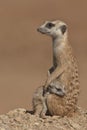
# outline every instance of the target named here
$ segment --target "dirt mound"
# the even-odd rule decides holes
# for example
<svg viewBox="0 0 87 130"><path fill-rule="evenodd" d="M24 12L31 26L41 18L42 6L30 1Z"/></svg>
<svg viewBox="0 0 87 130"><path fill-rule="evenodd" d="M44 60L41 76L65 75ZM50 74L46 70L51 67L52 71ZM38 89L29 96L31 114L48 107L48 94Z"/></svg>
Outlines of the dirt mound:
<svg viewBox="0 0 87 130"><path fill-rule="evenodd" d="M54 130L87 130L87 111L83 111L80 107L78 110L78 113L74 115L74 116L70 118L71 117L58 117L60 116L47 117L47 119L42 119L38 117L34 116L36 115L31 115L30 113L26 113L26 110L21 108L20 108L13 110L7 113L8 114L0 115L0 130L51 130L49 129Z"/></svg>

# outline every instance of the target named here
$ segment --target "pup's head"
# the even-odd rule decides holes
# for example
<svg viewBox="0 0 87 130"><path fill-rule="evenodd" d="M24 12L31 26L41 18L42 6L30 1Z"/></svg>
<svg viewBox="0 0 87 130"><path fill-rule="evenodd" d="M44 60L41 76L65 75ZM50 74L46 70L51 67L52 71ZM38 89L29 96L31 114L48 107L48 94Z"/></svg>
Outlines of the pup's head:
<svg viewBox="0 0 87 130"><path fill-rule="evenodd" d="M65 96L66 92L64 86L59 83L54 83L52 82L48 87L48 89L49 93L54 94L61 97Z"/></svg>
<svg viewBox="0 0 87 130"><path fill-rule="evenodd" d="M41 32L42 34L46 34L54 38L59 37L64 37L65 34L66 36L67 30L67 26L64 22L57 20L55 21L47 21L38 28L37 31Z"/></svg>

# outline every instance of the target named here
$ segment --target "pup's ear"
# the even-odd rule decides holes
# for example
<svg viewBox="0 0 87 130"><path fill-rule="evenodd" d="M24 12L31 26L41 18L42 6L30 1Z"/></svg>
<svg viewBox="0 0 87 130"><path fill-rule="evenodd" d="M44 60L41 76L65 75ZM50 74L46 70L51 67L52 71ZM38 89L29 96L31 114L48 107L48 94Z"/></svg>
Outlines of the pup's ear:
<svg viewBox="0 0 87 130"><path fill-rule="evenodd" d="M61 31L63 35L66 31L67 29L67 26L66 25L62 25L61 27Z"/></svg>

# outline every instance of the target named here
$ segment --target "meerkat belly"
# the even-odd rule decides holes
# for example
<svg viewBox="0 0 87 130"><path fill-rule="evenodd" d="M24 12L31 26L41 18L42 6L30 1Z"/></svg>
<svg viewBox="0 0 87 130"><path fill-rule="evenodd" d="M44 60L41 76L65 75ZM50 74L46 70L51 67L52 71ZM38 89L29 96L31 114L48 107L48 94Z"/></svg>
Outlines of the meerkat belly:
<svg viewBox="0 0 87 130"><path fill-rule="evenodd" d="M57 80L61 82L64 86L65 91L66 93L64 97L60 97L56 95L50 94L47 98L47 106L49 111L51 115L57 115L61 116L68 115L70 113L74 112L76 109L76 105L78 100L79 90L79 83L78 76L75 71L74 68L71 74L71 70L68 70L60 76Z"/></svg>
<svg viewBox="0 0 87 130"><path fill-rule="evenodd" d="M76 107L75 100L71 98L69 99L67 96L62 98L52 94L48 96L47 101L47 107L50 114L51 115L66 116L73 113L74 111L75 113Z"/></svg>
<svg viewBox="0 0 87 130"><path fill-rule="evenodd" d="M80 90L79 89L79 80L78 71L74 66L71 68L69 67L58 79L63 85L64 83L64 86L67 91L67 94L69 91L69 93L75 90L76 89Z"/></svg>
<svg viewBox="0 0 87 130"><path fill-rule="evenodd" d="M75 102L76 102L78 98L80 85L79 84L78 72L77 74L75 69L73 69L72 72L70 70L66 70L68 71L63 74L62 75L59 80L64 84L64 86L66 93L66 100L70 99L70 102L72 98ZM75 99L74 100L74 98L75 98Z"/></svg>
<svg viewBox="0 0 87 130"><path fill-rule="evenodd" d="M64 109L65 103L64 98L62 98L52 94L50 94L47 99L47 104L48 110L51 115L60 115L60 116L64 115Z"/></svg>

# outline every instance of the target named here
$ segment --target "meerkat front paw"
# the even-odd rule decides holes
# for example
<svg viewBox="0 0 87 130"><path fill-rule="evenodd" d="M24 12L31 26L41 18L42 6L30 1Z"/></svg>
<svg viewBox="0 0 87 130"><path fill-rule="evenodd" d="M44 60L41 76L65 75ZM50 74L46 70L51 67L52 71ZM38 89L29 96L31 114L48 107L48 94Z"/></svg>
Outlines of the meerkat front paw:
<svg viewBox="0 0 87 130"><path fill-rule="evenodd" d="M45 83L45 88L46 88L50 85L51 81L50 79L47 79Z"/></svg>
<svg viewBox="0 0 87 130"><path fill-rule="evenodd" d="M47 77L51 76L50 75L49 69L47 72Z"/></svg>

